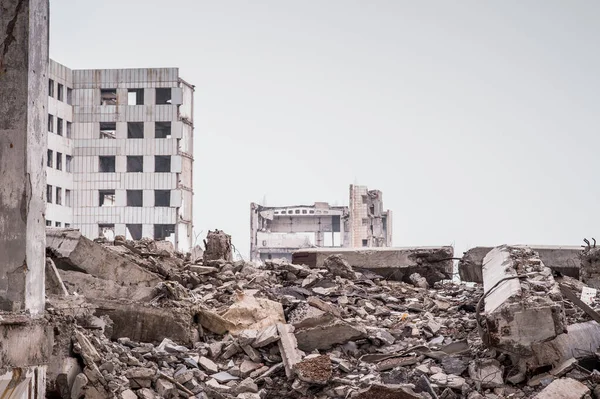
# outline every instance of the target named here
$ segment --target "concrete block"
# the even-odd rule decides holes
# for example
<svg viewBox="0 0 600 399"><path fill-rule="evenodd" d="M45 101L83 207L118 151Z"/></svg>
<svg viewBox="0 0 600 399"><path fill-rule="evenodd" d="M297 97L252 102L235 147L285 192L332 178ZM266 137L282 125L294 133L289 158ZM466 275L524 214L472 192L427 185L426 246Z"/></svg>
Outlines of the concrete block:
<svg viewBox="0 0 600 399"><path fill-rule="evenodd" d="M600 346L600 324L594 321L574 324L567 326L567 333L558 336L552 340L532 345L533 355L527 362L528 368L533 369L542 366L553 365L558 368L562 363L567 361L573 357L578 358L582 358L588 356L596 351Z"/></svg>
<svg viewBox="0 0 600 399"><path fill-rule="evenodd" d="M573 399L579 399L590 393L590 391L588 387L580 382L571 378L564 378L556 380L551 383L533 398L536 399L562 399L566 398Z"/></svg>
<svg viewBox="0 0 600 399"><path fill-rule="evenodd" d="M295 335L298 342L298 347L305 352L311 352L316 349L328 349L337 344L342 344L352 340L367 337L366 331L360 326L351 324L341 320L336 321L314 327L301 329L295 331Z"/></svg>
<svg viewBox="0 0 600 399"><path fill-rule="evenodd" d="M34 320L22 315L17 315L3 314L0 323L0 337L2 337L2 345L0 345L0 365L6 368L10 367L19 368L32 367L47 364L52 352L54 340L53 329L41 320ZM43 369L45 379L46 368Z"/></svg>
<svg viewBox="0 0 600 399"><path fill-rule="evenodd" d="M529 248L537 253L544 264L552 270L561 274L578 279L580 278L582 248L575 246L543 246L537 245L533 246L519 245L515 245L514 248ZM474 247L465 252L458 264L459 275L462 281L470 282L483 283L482 268L484 258L494 247Z"/></svg>
<svg viewBox="0 0 600 399"><path fill-rule="evenodd" d="M177 308L162 308L154 307L146 303L102 300L89 300L96 308L96 316L108 315L113 322L111 339L115 340L119 338L126 337L139 342L162 342L166 337L180 344L192 344L198 339L198 326L194 320L197 309L193 307Z"/></svg>
<svg viewBox="0 0 600 399"><path fill-rule="evenodd" d="M547 341L566 331L566 323L560 290L552 275L551 270L544 265L536 254L529 249L502 246L493 249L485 256L483 268L485 314L482 321L482 339L488 346L515 354L528 355L532 353L531 345ZM527 274L527 278L517 278L517 276Z"/></svg>
<svg viewBox="0 0 600 399"><path fill-rule="evenodd" d="M106 280L110 280L123 285L133 285L137 288L142 287L153 287L162 280L159 276L130 261L123 256L100 245L85 237L77 230L53 228L46 228L46 245L51 257L59 269L76 271L88 274Z"/></svg>
<svg viewBox="0 0 600 399"><path fill-rule="evenodd" d="M453 267L452 259L454 252L453 247L449 246L442 247L425 247L403 248L386 247L374 248L313 248L298 250L293 253L292 260L293 264L303 264L313 268L325 268L325 259L332 255L338 255L344 258L356 271L365 270L376 273L387 279L410 283L409 277L412 273L417 273L426 278L428 283L432 284L443 279L451 279Z"/></svg>
<svg viewBox="0 0 600 399"><path fill-rule="evenodd" d="M298 349L298 344L296 338L293 333L294 331L294 327L288 324L280 324L276 324L280 339L278 343L280 353L284 366L287 378L290 379L295 376L294 367L300 361L302 356Z"/></svg>

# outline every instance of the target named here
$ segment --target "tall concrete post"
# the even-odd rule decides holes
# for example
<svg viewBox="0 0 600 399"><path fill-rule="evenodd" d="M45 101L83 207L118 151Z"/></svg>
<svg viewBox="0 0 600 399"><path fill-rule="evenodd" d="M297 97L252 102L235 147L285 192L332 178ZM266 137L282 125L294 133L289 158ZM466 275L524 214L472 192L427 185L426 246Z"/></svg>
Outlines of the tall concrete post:
<svg viewBox="0 0 600 399"><path fill-rule="evenodd" d="M45 171L47 135L48 61L49 9L48 0L0 0L0 309L10 311L27 311L33 316L40 315L44 311L45 229L45 200L46 178Z"/></svg>

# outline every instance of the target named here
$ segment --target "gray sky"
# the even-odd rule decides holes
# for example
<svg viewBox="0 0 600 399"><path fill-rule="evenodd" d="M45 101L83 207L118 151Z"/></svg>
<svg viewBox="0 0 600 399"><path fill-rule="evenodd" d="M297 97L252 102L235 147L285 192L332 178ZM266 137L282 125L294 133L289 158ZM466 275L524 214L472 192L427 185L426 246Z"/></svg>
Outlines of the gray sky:
<svg viewBox="0 0 600 399"><path fill-rule="evenodd" d="M346 205L349 184L356 183L384 191L384 206L394 211L394 246L455 244L457 254L472 246L511 243L579 245L583 237L600 236L600 213L593 208L600 198L600 185L596 185L599 162L600 54L597 50L600 33L600 3L596 1L395 1L317 0L214 1L51 0L51 57L72 68L179 67L182 77L196 86L195 133L195 231L219 228L233 235L234 243L246 258L249 250L249 202L264 200L271 206L322 201Z"/></svg>

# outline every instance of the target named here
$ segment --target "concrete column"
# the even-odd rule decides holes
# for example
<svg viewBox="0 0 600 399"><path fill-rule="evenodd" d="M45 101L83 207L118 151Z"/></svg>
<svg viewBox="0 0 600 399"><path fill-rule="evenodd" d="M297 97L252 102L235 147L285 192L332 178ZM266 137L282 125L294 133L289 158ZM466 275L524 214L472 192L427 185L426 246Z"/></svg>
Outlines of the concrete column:
<svg viewBox="0 0 600 399"><path fill-rule="evenodd" d="M0 191L0 309L11 311L28 311L33 315L39 315L44 311L45 251L45 197L46 177L45 172L47 139L48 53L48 0L0 0L0 100Z"/></svg>
<svg viewBox="0 0 600 399"><path fill-rule="evenodd" d="M566 320L559 286L554 280L551 269L546 267L535 252L528 248L501 246L491 250L484 258L482 274L483 276L485 312L480 320L482 340L489 346L513 354L528 356L532 355L532 345L550 340L566 331Z"/></svg>

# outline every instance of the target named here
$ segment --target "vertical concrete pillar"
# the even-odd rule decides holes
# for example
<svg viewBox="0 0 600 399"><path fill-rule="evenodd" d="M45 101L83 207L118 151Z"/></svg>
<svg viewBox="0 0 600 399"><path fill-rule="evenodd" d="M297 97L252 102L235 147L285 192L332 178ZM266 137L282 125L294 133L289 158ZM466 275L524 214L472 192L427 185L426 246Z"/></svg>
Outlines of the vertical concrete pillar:
<svg viewBox="0 0 600 399"><path fill-rule="evenodd" d="M48 0L0 0L0 309L11 311L28 311L33 315L42 314L44 307L45 233L45 157L47 143L48 33L49 26L48 13Z"/></svg>

